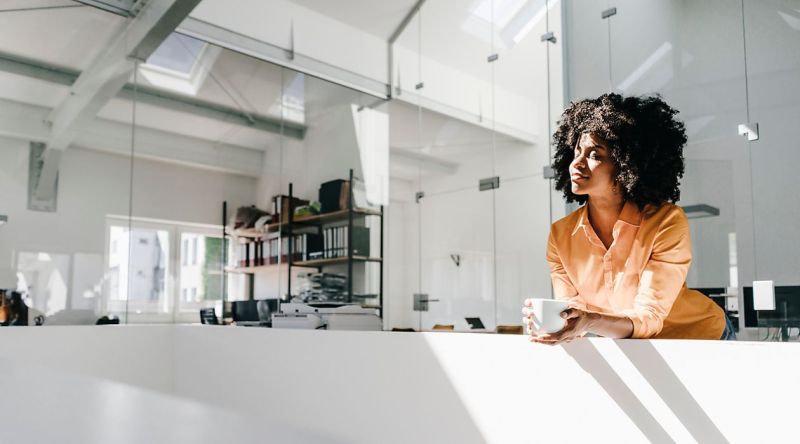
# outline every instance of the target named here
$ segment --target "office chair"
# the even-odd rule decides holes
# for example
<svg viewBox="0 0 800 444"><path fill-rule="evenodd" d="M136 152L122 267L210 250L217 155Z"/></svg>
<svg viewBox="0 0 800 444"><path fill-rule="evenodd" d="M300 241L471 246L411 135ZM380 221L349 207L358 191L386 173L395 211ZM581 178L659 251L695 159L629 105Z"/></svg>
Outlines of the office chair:
<svg viewBox="0 0 800 444"><path fill-rule="evenodd" d="M200 316L201 324L215 325L219 325L219 321L213 308L204 308L200 310Z"/></svg>

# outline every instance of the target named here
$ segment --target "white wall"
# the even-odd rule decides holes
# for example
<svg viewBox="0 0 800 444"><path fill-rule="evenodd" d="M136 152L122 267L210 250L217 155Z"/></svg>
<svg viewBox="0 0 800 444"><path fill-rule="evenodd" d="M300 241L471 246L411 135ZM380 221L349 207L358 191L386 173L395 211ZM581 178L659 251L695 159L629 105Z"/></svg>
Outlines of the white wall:
<svg viewBox="0 0 800 444"><path fill-rule="evenodd" d="M131 194L130 158L79 148L70 148L63 153L59 174L58 209L52 213L27 210L29 143L23 140L4 138L0 140L0 191L3 196L0 213L8 216L8 223L0 227L0 269L15 269L19 252L64 254L74 259L67 275L61 278L75 304L85 291L93 292L104 279L107 215L127 216L131 207L133 216L138 217L205 224L221 224L221 206L223 200L229 200L229 208L253 202L255 198L255 179L147 160L137 160L134 165L133 189Z"/></svg>

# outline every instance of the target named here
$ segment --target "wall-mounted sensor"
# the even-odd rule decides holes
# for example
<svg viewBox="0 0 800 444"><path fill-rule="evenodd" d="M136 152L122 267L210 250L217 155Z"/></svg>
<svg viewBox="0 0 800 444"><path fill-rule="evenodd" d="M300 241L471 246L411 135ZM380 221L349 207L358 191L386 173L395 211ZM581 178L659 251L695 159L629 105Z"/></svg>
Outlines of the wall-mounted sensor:
<svg viewBox="0 0 800 444"><path fill-rule="evenodd" d="M775 310L776 306L775 299L774 282L770 280L765 281L753 281L753 308L756 310Z"/></svg>
<svg viewBox="0 0 800 444"><path fill-rule="evenodd" d="M8 220L8 216L6 215L0 215L0 225L2 225L6 224Z"/></svg>

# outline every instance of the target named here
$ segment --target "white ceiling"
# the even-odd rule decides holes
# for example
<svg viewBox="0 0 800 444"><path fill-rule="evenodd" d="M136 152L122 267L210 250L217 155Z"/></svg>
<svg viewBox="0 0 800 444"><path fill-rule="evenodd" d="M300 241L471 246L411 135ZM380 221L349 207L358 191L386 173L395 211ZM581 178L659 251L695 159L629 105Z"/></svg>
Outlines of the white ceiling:
<svg viewBox="0 0 800 444"><path fill-rule="evenodd" d="M319 0L289 0L297 4L356 28L388 41L393 32L398 28L402 21L417 2L417 0L347 0L343 1Z"/></svg>
<svg viewBox="0 0 800 444"><path fill-rule="evenodd" d="M83 70L114 33L117 27L123 22L124 18L87 6L65 8L2 12L19 7L45 7L57 5L78 5L73 2L32 0L23 2L19 1L0 0L0 52L21 56L76 70Z"/></svg>

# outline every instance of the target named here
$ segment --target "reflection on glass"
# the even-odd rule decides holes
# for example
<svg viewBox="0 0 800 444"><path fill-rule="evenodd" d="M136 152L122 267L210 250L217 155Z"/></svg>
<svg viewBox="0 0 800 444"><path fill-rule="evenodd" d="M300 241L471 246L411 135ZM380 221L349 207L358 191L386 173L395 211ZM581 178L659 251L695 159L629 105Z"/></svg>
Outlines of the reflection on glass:
<svg viewBox="0 0 800 444"><path fill-rule="evenodd" d="M17 268L18 288L23 294L30 295L27 302L33 307L40 307L45 315L50 315L68 308L72 301L69 300L69 290L68 286L70 273L71 259L70 255L64 254L40 252L20 252L18 256Z"/></svg>

